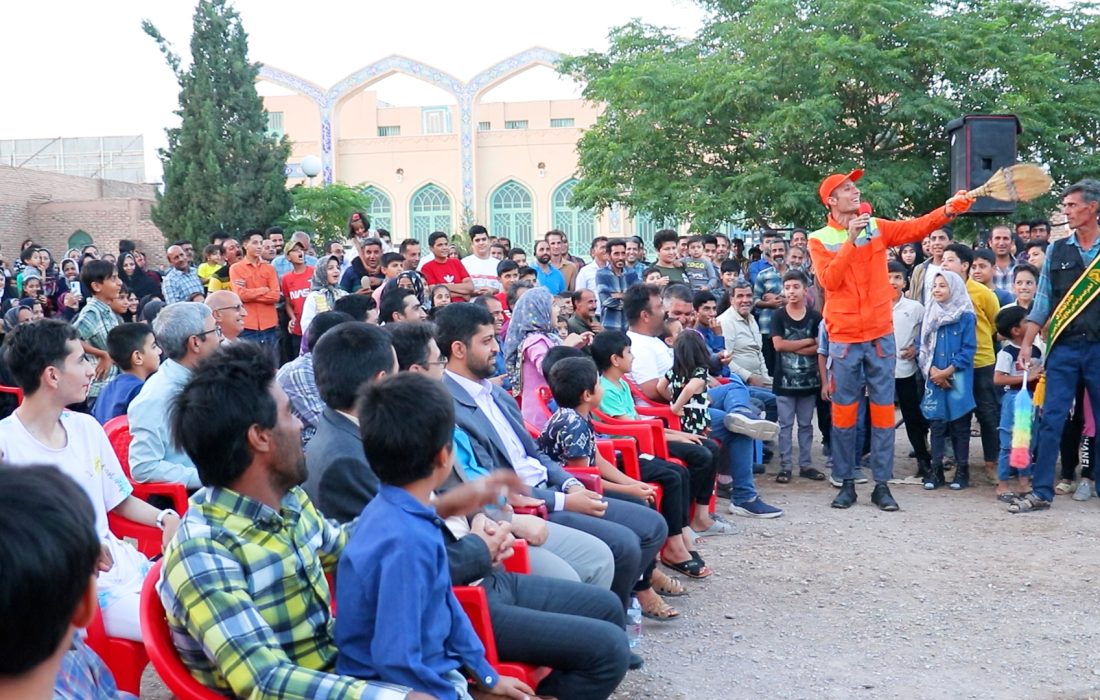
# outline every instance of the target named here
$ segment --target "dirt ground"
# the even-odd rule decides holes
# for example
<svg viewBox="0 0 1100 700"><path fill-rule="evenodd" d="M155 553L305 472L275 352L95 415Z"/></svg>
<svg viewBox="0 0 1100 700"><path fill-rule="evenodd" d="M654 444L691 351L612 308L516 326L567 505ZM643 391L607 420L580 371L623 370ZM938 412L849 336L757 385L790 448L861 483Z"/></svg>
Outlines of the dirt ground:
<svg viewBox="0 0 1100 700"><path fill-rule="evenodd" d="M775 463L757 480L764 500L786 509L783 518L757 521L730 515L738 534L699 541L699 551L716 574L703 581L685 581L690 595L668 600L682 612L681 619L665 623L645 620L640 653L647 659L644 669L629 673L614 699L775 698L955 698L1072 699L1100 697L1100 612L1095 593L1100 575L1100 501L1076 502L1060 496L1050 512L1010 516L985 484L959 492L924 492L918 484L891 486L902 511L884 514L870 503L871 484L858 486L859 502L847 512L828 507L835 491L827 482L774 483ZM909 476L916 470L902 432L898 433L897 477ZM146 673L143 697L164 700L170 696L150 668Z"/></svg>
<svg viewBox="0 0 1100 700"><path fill-rule="evenodd" d="M860 501L847 512L828 507L835 490L828 483L799 480L777 485L772 474L757 480L764 500L787 511L779 520L752 520L731 516L739 534L700 542L700 553L717 573L703 582L688 581L689 596L669 600L683 612L680 620L667 623L644 621L642 654L647 658L645 669L629 674L614 698L1059 698L1100 698L1100 612L1094 595L1100 571L1097 530L1100 520L1100 501L1076 502L1064 496L1046 513L1011 515L993 498L993 487L985 484L956 493L945 488L926 493L919 485L891 486L902 511L884 514L869 502L872 483L857 487ZM916 469L900 432L896 476L910 476ZM971 463L981 462L976 438Z"/></svg>

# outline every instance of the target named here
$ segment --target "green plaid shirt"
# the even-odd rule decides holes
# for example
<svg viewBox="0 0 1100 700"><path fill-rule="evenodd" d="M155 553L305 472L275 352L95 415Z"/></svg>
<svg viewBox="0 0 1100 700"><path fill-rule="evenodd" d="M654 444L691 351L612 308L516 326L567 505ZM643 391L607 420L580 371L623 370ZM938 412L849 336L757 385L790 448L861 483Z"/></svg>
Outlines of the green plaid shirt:
<svg viewBox="0 0 1100 700"><path fill-rule="evenodd" d="M121 323L121 319L107 304L95 297L90 297L85 305L73 322L74 327L82 340L100 350L107 351L107 336L110 331ZM103 387L119 373L119 368L113 362L104 380L92 380L87 397L93 398L98 396Z"/></svg>
<svg viewBox="0 0 1100 700"><path fill-rule="evenodd" d="M334 569L349 536L338 524L324 519L301 488L295 487L283 499L279 511L228 489L205 488L196 493L175 537L164 553L164 566L159 588L175 646L194 677L208 687L254 699L273 698L288 700L310 698L394 700L405 698L408 690L399 686L358 680L333 674L336 652L326 572Z"/></svg>

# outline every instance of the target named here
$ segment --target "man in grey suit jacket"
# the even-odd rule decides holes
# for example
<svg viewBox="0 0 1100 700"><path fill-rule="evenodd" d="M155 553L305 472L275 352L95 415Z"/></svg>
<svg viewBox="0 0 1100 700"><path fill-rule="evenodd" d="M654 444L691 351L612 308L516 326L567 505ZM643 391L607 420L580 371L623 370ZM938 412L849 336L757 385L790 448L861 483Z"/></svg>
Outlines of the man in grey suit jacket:
<svg viewBox="0 0 1100 700"><path fill-rule="evenodd" d="M627 606L633 588L654 561L668 534L664 519L656 512L643 506L619 500L608 501L586 488L559 465L542 453L524 427L523 420L515 401L502 389L486 381L495 373L495 357L498 347L492 318L487 311L472 304L458 304L437 314L437 344L448 361L444 383L454 399L456 425L468 434L478 463L489 469L513 469L531 489L532 495L546 504L550 521L594 535L610 547L617 567L611 588Z"/></svg>

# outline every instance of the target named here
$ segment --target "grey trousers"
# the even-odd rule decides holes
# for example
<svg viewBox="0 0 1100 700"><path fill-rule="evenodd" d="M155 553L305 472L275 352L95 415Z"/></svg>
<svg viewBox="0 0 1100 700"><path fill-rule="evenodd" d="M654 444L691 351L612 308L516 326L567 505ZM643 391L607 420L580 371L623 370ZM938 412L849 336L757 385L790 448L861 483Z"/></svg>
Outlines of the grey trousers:
<svg viewBox="0 0 1100 700"><path fill-rule="evenodd" d="M816 394L802 396L776 396L780 429L779 438L780 469L789 471L792 466L792 430L796 422L798 427L799 469L807 469L811 467L811 454L813 438L813 421L816 410Z"/></svg>
<svg viewBox="0 0 1100 700"><path fill-rule="evenodd" d="M593 535L561 524L546 521L549 535L545 544L528 549L531 566L531 574L591 584L606 590L610 588L615 572L614 558L608 545Z"/></svg>

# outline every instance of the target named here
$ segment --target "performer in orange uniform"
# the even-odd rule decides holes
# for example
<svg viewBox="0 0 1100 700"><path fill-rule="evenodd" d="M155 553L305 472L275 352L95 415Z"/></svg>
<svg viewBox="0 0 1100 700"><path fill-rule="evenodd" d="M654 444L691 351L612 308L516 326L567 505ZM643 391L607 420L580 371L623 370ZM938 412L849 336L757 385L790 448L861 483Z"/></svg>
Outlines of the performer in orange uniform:
<svg viewBox="0 0 1100 700"><path fill-rule="evenodd" d="M809 236L808 246L816 276L825 292L824 320L829 338L829 359L833 430L831 444L835 476L843 485L831 506L846 509L857 501L852 472L859 457L856 442L857 410L866 390L870 405L871 431L871 465L876 484L871 499L882 510L893 511L899 509L886 484L893 475L894 434L894 374L896 350L892 324L893 289L889 284L886 249L918 241L970 207L973 201L960 192L946 202L945 206L916 219L900 222L860 215L860 192L855 184L864 174L859 168L846 174L834 173L825 178L818 189L821 201L829 210L827 225Z"/></svg>

